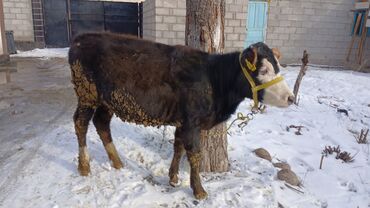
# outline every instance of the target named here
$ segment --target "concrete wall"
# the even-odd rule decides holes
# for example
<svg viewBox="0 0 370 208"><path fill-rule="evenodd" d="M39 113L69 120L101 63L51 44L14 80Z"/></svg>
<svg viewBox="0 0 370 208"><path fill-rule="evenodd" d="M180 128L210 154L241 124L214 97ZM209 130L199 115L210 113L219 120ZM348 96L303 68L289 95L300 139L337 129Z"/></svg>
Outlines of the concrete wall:
<svg viewBox="0 0 370 208"><path fill-rule="evenodd" d="M30 0L3 0L4 11L5 19L5 30L14 30L14 37L16 41L34 41L33 23L32 14L32 6Z"/></svg>
<svg viewBox="0 0 370 208"><path fill-rule="evenodd" d="M184 45L185 41L186 5L186 0L146 0L144 3L144 15L143 19L144 23L144 38L157 41L163 43L172 45L179 44ZM243 44L245 37L245 22L247 7L247 0L226 0L225 29L225 51L231 51L240 50L243 48Z"/></svg>
<svg viewBox="0 0 370 208"><path fill-rule="evenodd" d="M283 57L283 61L287 63L299 63L305 48L311 55L310 59L311 63L335 65L343 65L347 51L351 38L350 34L353 15L350 11L353 7L352 1L346 0L327 0L323 1L313 0L280 0L271 2L268 23L267 38L266 42L273 47L277 47L281 50ZM370 40L366 47L369 56L370 54Z"/></svg>

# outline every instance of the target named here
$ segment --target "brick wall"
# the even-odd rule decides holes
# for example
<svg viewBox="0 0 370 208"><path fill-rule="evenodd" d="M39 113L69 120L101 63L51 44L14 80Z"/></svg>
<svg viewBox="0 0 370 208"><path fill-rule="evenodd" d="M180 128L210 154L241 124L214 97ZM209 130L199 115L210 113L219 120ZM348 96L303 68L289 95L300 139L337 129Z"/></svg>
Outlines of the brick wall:
<svg viewBox="0 0 370 208"><path fill-rule="evenodd" d="M173 45L178 44L185 45L186 0L146 0L144 3L144 38L153 40L167 44ZM247 0L226 0L225 29L225 51L242 50L245 37L245 28L247 5ZM149 31L145 31L148 27Z"/></svg>
<svg viewBox="0 0 370 208"><path fill-rule="evenodd" d="M147 0L143 2L143 38L155 41L155 1L153 0Z"/></svg>
<svg viewBox="0 0 370 208"><path fill-rule="evenodd" d="M226 0L225 26L225 51L227 52L236 51L241 51L244 47L244 43L246 35L246 20L248 8L248 0Z"/></svg>
<svg viewBox="0 0 370 208"><path fill-rule="evenodd" d="M155 27L156 31L155 33L156 41L167 44L173 45L180 44L184 45L185 41L185 32L186 0L155 0ZM154 0L147 0L152 1Z"/></svg>
<svg viewBox="0 0 370 208"><path fill-rule="evenodd" d="M14 37L16 41L34 41L33 23L31 1L29 0L3 0L4 11L5 29L14 31Z"/></svg>
<svg viewBox="0 0 370 208"><path fill-rule="evenodd" d="M0 63L2 60L5 53L6 55L6 42L4 26L4 22L3 5L1 0L0 1Z"/></svg>
<svg viewBox="0 0 370 208"><path fill-rule="evenodd" d="M282 51L283 57L283 61L287 63L299 63L304 49L307 49L311 55L310 59L311 63L335 65L343 65L347 51L351 38L350 33L353 15L350 11L353 7L352 1L346 0L327 0L323 1L311 0L298 0L294 1L288 0L271 1L268 23L267 38L266 42L272 46L277 47ZM370 45L368 40L367 48L369 56Z"/></svg>

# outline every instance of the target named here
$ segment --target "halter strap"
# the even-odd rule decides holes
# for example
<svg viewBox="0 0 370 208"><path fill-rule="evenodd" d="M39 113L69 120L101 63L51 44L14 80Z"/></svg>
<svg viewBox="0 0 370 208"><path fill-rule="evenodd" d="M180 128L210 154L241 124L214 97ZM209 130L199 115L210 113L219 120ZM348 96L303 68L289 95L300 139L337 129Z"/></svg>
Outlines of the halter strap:
<svg viewBox="0 0 370 208"><path fill-rule="evenodd" d="M254 104L253 108L258 108L259 101L258 100L258 91L264 89L265 89L284 80L285 79L281 76L279 76L274 79L270 81L256 86L256 85L252 77L249 73L248 71L243 65L241 61L242 61L242 51L239 56L239 62L242 69L243 73L247 79L251 86L252 93L254 102ZM257 70L255 65L250 62L249 60L245 59L246 64L249 70L253 72Z"/></svg>

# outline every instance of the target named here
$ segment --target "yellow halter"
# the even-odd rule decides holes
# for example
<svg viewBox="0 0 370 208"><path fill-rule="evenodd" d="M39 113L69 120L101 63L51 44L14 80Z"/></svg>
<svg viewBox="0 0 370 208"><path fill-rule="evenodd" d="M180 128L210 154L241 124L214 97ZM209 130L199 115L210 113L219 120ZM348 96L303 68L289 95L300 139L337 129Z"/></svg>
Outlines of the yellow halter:
<svg viewBox="0 0 370 208"><path fill-rule="evenodd" d="M272 80L268 82L261 84L257 86L256 85L252 77L248 72L247 70L243 65L241 61L242 61L242 51L239 56L239 62L243 72L245 76L249 82L250 83L253 96L254 104L253 108L257 109L258 107L259 102L258 101L258 91L269 87L279 82L284 80L285 79L281 76L279 76ZM246 64L249 70L253 72L257 70L256 67L256 66L246 59L245 60Z"/></svg>

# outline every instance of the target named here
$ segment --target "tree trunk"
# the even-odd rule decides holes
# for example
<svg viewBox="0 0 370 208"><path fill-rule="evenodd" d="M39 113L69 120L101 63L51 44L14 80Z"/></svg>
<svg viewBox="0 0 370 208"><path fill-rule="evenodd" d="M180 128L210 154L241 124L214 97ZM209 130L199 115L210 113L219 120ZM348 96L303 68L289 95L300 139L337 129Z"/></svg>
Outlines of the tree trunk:
<svg viewBox="0 0 370 208"><path fill-rule="evenodd" d="M225 0L187 0L186 5L187 9L186 14L186 45L211 53L223 53L224 47L224 32ZM203 159L201 165L201 171L206 172L224 172L228 170L229 164L227 150L227 144L226 123L222 123L208 131L202 131L201 136L201 146Z"/></svg>

